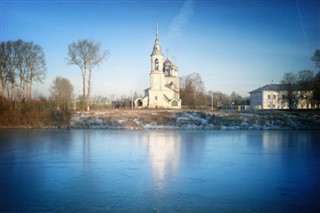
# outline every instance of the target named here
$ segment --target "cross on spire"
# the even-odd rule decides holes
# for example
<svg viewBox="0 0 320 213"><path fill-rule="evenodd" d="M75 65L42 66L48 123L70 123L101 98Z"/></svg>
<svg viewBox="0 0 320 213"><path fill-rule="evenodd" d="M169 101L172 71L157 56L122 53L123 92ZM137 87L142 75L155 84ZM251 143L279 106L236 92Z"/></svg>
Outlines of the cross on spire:
<svg viewBox="0 0 320 213"><path fill-rule="evenodd" d="M172 56L172 60L173 64L176 64L177 58L174 56Z"/></svg>
<svg viewBox="0 0 320 213"><path fill-rule="evenodd" d="M166 57L168 60L169 53L169 49L168 48L164 51L166 51Z"/></svg>

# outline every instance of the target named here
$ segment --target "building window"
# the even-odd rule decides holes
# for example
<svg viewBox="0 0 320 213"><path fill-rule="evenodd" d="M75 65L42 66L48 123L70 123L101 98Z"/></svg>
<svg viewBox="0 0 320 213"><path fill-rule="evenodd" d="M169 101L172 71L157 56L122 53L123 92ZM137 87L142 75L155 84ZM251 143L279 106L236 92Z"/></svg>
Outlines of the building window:
<svg viewBox="0 0 320 213"><path fill-rule="evenodd" d="M268 95L268 99L270 99L270 95Z"/></svg>
<svg viewBox="0 0 320 213"><path fill-rule="evenodd" d="M155 100L157 100L157 96L155 96Z"/></svg>
<svg viewBox="0 0 320 213"><path fill-rule="evenodd" d="M173 100L171 104L173 106L178 106L178 102L175 100Z"/></svg>
<svg viewBox="0 0 320 213"><path fill-rule="evenodd" d="M276 99L276 95L273 95L273 99Z"/></svg>
<svg viewBox="0 0 320 213"><path fill-rule="evenodd" d="M157 58L155 61L155 70L158 71L159 69L159 62Z"/></svg>

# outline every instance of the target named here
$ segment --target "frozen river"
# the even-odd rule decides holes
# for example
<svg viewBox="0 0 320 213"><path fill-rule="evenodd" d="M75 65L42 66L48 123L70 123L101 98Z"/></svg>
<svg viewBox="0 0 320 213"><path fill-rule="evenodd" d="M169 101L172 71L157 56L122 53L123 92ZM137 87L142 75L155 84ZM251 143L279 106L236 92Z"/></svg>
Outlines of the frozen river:
<svg viewBox="0 0 320 213"><path fill-rule="evenodd" d="M238 212L320 212L320 133L316 131L167 131L163 130L141 131L79 130L6 130L0 130L0 211L33 212L47 212L51 211L70 212Z"/></svg>

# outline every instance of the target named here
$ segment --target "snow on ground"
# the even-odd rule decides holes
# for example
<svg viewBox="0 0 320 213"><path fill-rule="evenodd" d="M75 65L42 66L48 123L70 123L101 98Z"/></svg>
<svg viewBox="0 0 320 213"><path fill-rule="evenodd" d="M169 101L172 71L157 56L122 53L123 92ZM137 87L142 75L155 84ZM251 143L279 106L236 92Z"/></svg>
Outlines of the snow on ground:
<svg viewBox="0 0 320 213"><path fill-rule="evenodd" d="M311 111L307 112L268 111L249 111L238 113L239 112L217 111L190 111L154 110L108 110L110 111L88 112L78 112L73 115L71 121L71 128L91 128L114 129L185 129L226 130L265 130L288 129L320 129L320 115Z"/></svg>

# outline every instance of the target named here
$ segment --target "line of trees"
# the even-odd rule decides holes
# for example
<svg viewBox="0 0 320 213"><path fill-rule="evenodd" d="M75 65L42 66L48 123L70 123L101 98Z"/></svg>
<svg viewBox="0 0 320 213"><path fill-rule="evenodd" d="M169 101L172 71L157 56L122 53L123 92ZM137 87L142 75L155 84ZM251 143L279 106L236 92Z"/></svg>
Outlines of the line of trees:
<svg viewBox="0 0 320 213"><path fill-rule="evenodd" d="M1 103L3 104L5 102L6 96L9 101L13 102L25 100L27 101L32 98L32 87L34 82L41 82L45 79L46 73L46 65L45 56L41 46L37 45L32 42L27 42L20 39L19 40L13 41L1 42L0 49L0 72L1 94Z"/></svg>
<svg viewBox="0 0 320 213"><path fill-rule="evenodd" d="M47 73L45 57L42 47L32 42L27 42L20 39L13 41L1 42L0 49L0 67L1 101L2 106L6 102L14 103L15 107L19 107L19 103L23 102L27 102L32 99L32 90L34 82L43 82ZM109 56L109 51L100 49L102 44L86 39L71 43L68 47L68 53L66 58L67 64L78 66L81 71L83 88L82 89L82 100L83 108L90 110L91 83L92 73L93 69L100 65ZM204 84L199 73L192 73L181 78L180 96L184 105L190 108L201 108L212 107L219 108L223 106L232 104L239 105L249 104L248 98L241 97L238 93L234 92L229 96L221 92L206 91ZM312 59L319 70L316 75L313 71L307 70L303 70L297 73L285 73L282 80L282 84L286 85L288 91L287 96L289 107L293 107L294 97L293 91L297 85L304 90L313 90L313 100L316 100L319 107L320 101L320 48L314 52ZM68 109L74 88L68 79L61 77L56 77L53 81L50 91L50 100L54 101L58 109Z"/></svg>
<svg viewBox="0 0 320 213"><path fill-rule="evenodd" d="M240 95L234 91L229 95L223 93L218 91L217 92L211 91L206 91L205 88L204 82L203 82L199 73L192 73L181 78L180 85L181 83L180 92L180 97L182 100L183 105L191 109L204 109L209 107L214 108L220 108L224 107L228 105L244 105L249 104L249 97L244 98Z"/></svg>
<svg viewBox="0 0 320 213"><path fill-rule="evenodd" d="M38 82L42 83L45 79L47 70L45 56L41 46L36 44L18 39L20 40L1 42L0 47L0 91L1 96L0 105L0 126L34 126L38 127L43 126L62 126L68 124L71 114L69 110L70 102L72 98L73 86L67 78L57 77L53 80L50 90L50 98L40 97L32 98L34 82Z"/></svg>
<svg viewBox="0 0 320 213"><path fill-rule="evenodd" d="M210 107L219 108L227 106L238 105L249 105L250 101L249 97L243 97L237 93L233 91L232 94L228 95L221 92L216 92L210 91L206 92L204 84L199 73L192 73L181 78L180 97L182 100L182 104L187 107L193 109L207 108ZM310 70L302 70L297 73L288 72L284 74L281 82L284 86L286 93L284 98L288 103L289 109L293 109L296 103L296 99L304 99L308 107L311 104L316 104L320 108L320 49L316 49L311 59L315 64L319 72L315 72ZM313 93L310 96L310 91ZM297 91L301 91L298 94Z"/></svg>
<svg viewBox="0 0 320 213"><path fill-rule="evenodd" d="M15 106L15 108L20 108L22 102L29 102L32 98L32 89L34 82L38 82L42 83L45 79L47 71L45 57L42 47L32 42L27 42L20 39L15 41L11 41L1 42L0 49L0 67L1 101L1 107L6 103L10 103L10 106ZM92 71L104 61L110 53L106 50L102 52L101 48L101 44L88 39L84 39L71 43L68 47L68 53L66 59L66 63L69 65L75 65L79 67L81 71L83 84L82 107L88 110L90 109L91 85ZM72 97L73 87L68 79L59 76L53 80L51 88L49 90L50 94L49 101L55 101L58 109L66 109L69 104L67 101L70 102Z"/></svg>

